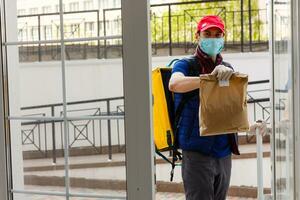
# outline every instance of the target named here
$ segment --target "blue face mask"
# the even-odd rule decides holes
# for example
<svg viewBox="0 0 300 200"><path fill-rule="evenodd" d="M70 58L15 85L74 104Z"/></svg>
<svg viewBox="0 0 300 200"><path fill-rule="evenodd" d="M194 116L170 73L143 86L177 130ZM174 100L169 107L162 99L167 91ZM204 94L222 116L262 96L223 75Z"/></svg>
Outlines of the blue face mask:
<svg viewBox="0 0 300 200"><path fill-rule="evenodd" d="M199 42L199 47L200 45L201 50L210 56L214 56L220 53L224 47L224 38L201 38Z"/></svg>

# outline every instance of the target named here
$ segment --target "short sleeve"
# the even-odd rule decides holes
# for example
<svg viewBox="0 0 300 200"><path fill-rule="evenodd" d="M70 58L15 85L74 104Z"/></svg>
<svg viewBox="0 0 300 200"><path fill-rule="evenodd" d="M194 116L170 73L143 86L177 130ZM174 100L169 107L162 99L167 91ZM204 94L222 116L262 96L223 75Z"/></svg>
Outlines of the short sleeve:
<svg viewBox="0 0 300 200"><path fill-rule="evenodd" d="M174 65L172 70L172 74L176 72L180 72L184 74L186 76L187 76L189 71L189 67L188 62L187 62L183 60L181 60L177 61Z"/></svg>

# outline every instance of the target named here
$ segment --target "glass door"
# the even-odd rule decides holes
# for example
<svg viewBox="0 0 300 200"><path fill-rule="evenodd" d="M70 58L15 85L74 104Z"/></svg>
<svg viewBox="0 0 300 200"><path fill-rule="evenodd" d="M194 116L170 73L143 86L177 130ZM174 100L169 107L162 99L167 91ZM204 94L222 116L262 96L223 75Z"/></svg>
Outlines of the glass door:
<svg viewBox="0 0 300 200"><path fill-rule="evenodd" d="M292 26L292 0L274 0L273 3L273 60L273 134L273 145L274 183L273 185L274 189L274 195L275 199L292 200L294 199L294 163L295 165L294 156L294 138L295 140L293 124L294 118L293 95L294 97L293 84L293 57Z"/></svg>
<svg viewBox="0 0 300 200"><path fill-rule="evenodd" d="M10 199L34 200L41 199L126 199L126 169L124 116L123 72L122 57L121 11L120 4L116 5L108 1L107 7L116 6L114 13L107 13L106 22L103 18L106 7L102 7L101 1L94 1L79 0L75 1L63 0L3 0L1 2L2 46L4 59L2 65L4 87L3 91L5 98L6 108L5 113L7 144L9 191Z"/></svg>

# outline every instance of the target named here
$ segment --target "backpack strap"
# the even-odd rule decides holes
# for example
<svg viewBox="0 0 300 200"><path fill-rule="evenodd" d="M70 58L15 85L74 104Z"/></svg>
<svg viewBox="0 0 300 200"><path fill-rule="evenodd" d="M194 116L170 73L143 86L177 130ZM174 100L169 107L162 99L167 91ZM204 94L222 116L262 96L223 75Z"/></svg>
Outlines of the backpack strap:
<svg viewBox="0 0 300 200"><path fill-rule="evenodd" d="M174 63L180 60L181 59L173 59L173 61L172 59L170 63L165 66L170 67L174 64L172 63Z"/></svg>
<svg viewBox="0 0 300 200"><path fill-rule="evenodd" d="M170 175L170 179L171 183L173 180L174 172L175 166L176 168L176 163L178 160L182 160L182 156L181 152L178 151L178 131L179 126L178 126L181 119L181 115L185 105L190 99L198 95L199 95L199 90L197 89L184 94L175 112L175 118L173 126L174 138L174 143L172 151L172 163L171 161L172 169ZM199 68L199 64L196 56L191 56L187 58L182 59L189 63L189 71L188 76L199 76L200 72ZM171 163L170 162L169 159L167 162Z"/></svg>
<svg viewBox="0 0 300 200"><path fill-rule="evenodd" d="M173 131L174 131L175 141L177 143L176 139L177 139L178 124L179 124L181 118L181 114L183 110L186 103L192 98L196 96L199 96L199 90L197 89L183 94L183 96L175 112L175 117ZM188 76L198 76L200 75L200 71L199 67L198 58L195 56L189 56L191 57L184 58L182 59L189 63L189 69ZM178 149L177 145L176 143L176 146Z"/></svg>

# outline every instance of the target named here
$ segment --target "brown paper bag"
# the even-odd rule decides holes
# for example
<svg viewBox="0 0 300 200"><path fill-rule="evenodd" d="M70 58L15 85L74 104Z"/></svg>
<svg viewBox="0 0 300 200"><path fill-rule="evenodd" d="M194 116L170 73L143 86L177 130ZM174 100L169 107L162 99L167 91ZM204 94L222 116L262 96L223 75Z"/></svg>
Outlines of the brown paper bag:
<svg viewBox="0 0 300 200"><path fill-rule="evenodd" d="M219 135L231 133L244 132L249 130L249 126L247 110L247 94L248 76L244 74L233 74L229 82L229 86L220 86L221 82L218 81L215 76L209 74L207 75L201 75L200 80L200 106L199 111L200 131L200 135L203 136Z"/></svg>

